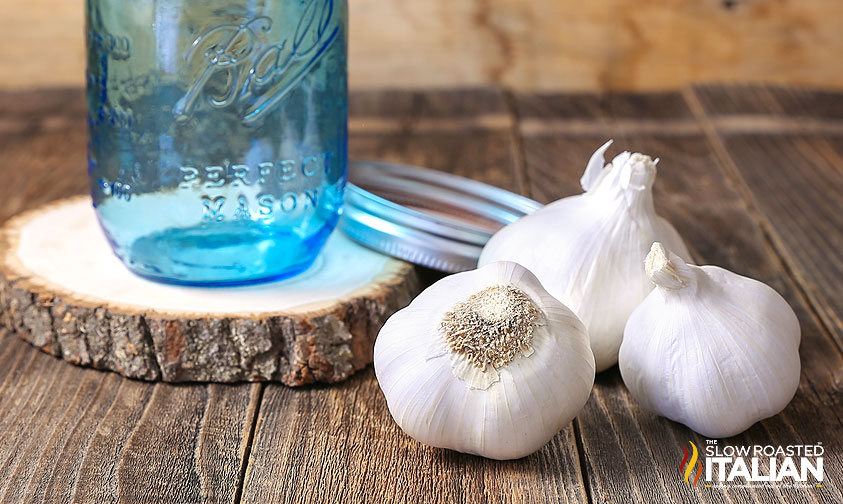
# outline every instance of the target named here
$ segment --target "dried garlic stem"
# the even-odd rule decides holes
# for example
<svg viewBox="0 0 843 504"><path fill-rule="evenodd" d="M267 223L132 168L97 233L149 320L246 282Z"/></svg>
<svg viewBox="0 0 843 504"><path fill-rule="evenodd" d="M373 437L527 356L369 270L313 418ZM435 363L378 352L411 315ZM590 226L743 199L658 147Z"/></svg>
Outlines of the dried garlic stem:
<svg viewBox="0 0 843 504"><path fill-rule="evenodd" d="M695 284L696 280L693 273L686 263L680 257L668 250L660 242L654 242L645 260L645 271L649 279L659 287L668 290L679 290Z"/></svg>

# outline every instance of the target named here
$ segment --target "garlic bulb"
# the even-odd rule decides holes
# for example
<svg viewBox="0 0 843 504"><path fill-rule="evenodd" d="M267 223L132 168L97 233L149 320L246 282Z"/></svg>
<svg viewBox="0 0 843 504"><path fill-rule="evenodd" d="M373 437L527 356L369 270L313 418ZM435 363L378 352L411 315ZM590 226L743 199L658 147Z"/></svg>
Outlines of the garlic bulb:
<svg viewBox="0 0 843 504"><path fill-rule="evenodd" d="M691 266L656 242L645 260L646 273L657 287L629 317L620 351L619 364L623 380L633 396L643 406L710 438L728 437L741 433L757 421L777 414L789 403L798 386L800 371L799 355L800 329L796 316L785 300L768 285L715 266Z"/></svg>
<svg viewBox="0 0 843 504"><path fill-rule="evenodd" d="M535 276L523 267L513 263L497 262L480 269L448 276L425 290L406 308L393 315L381 330L375 344L374 361L375 372L392 417L407 434L425 444L498 459L520 458L538 450L575 417L588 399L595 375L593 359L584 326L574 314L545 291Z"/></svg>
<svg viewBox="0 0 843 504"><path fill-rule="evenodd" d="M558 200L506 227L493 236L483 250L478 264L483 265L495 261L513 261L523 265L538 277L548 292L574 311L587 327L598 372L615 365L626 319L653 288L640 266L651 244L655 241L665 242L686 260L690 256L680 236L670 224L655 213L652 194L657 162L645 155L623 152L604 168L604 154L610 145L611 140L594 152L580 181L586 193Z"/></svg>

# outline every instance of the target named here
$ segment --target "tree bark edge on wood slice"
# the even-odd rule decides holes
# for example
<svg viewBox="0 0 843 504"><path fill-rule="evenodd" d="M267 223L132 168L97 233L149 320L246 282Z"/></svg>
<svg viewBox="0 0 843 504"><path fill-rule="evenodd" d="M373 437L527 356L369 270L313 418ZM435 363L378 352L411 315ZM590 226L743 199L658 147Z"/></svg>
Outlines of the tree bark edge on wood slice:
<svg viewBox="0 0 843 504"><path fill-rule="evenodd" d="M115 371L125 377L168 382L202 382L279 381L292 387L317 382L338 383L371 363L375 337L388 317L408 304L420 290L420 284L413 265L391 258L371 262L380 270L372 272L371 281L335 298L285 309L242 314L176 310L172 312L118 304L91 295L82 295L37 274L25 266L18 253L24 228L40 219L60 219L65 215L87 211L94 216L89 197L81 196L55 202L19 215L7 221L0 231L0 323L36 347L74 364ZM119 261L110 250L100 250L102 242L83 246L103 256L102 261ZM377 254L341 238L343 247L359 247L359 254ZM176 289L180 287L161 285L160 289ZM55 247L61 247L63 242L56 240ZM153 289L160 285L149 282Z"/></svg>

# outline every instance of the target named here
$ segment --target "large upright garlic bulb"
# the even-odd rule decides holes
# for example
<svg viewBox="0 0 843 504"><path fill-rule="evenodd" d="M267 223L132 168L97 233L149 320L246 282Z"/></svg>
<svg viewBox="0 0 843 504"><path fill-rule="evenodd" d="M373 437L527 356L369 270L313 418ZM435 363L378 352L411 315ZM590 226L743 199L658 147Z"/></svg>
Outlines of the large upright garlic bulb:
<svg viewBox="0 0 843 504"><path fill-rule="evenodd" d="M604 168L604 154L610 145L610 140L594 153L581 180L585 193L559 200L502 229L486 245L479 260L480 266L495 261L513 261L523 265L538 277L548 292L574 311L587 327L598 372L616 364L624 326L629 315L651 290L652 286L640 266L651 244L655 241L665 242L686 260L690 256L680 236L668 222L656 214L653 206L652 189L656 174L656 161L643 154L623 152Z"/></svg>
<svg viewBox="0 0 843 504"><path fill-rule="evenodd" d="M718 438L739 434L758 421L778 413L789 403L798 386L800 371L799 355L800 329L796 316L786 301L769 286L718 267L689 265L656 242L645 261L646 273L657 287L629 317L620 351L619 367L624 381L634 398L645 407L682 424L707 437Z"/></svg>
<svg viewBox="0 0 843 504"><path fill-rule="evenodd" d="M379 332L374 351L375 371L392 417L406 433L425 444L498 459L520 458L538 450L575 417L589 397L595 375L594 364L585 329L577 317L544 290L536 277L523 267L514 263L498 262L480 269L448 276L429 287L406 308L393 315Z"/></svg>

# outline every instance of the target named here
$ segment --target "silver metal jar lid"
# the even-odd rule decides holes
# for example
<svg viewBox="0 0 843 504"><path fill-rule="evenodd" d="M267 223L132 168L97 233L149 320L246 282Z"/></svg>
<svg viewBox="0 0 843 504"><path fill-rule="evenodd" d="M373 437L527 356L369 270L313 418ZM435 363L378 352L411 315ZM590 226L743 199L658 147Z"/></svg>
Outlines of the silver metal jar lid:
<svg viewBox="0 0 843 504"><path fill-rule="evenodd" d="M375 161L359 161L349 163L349 183L346 188L345 205L339 226L349 237L370 248L413 263L447 272L458 272L475 268L483 246L497 230L540 208L540 203L513 193L472 180L442 172L412 166Z"/></svg>

